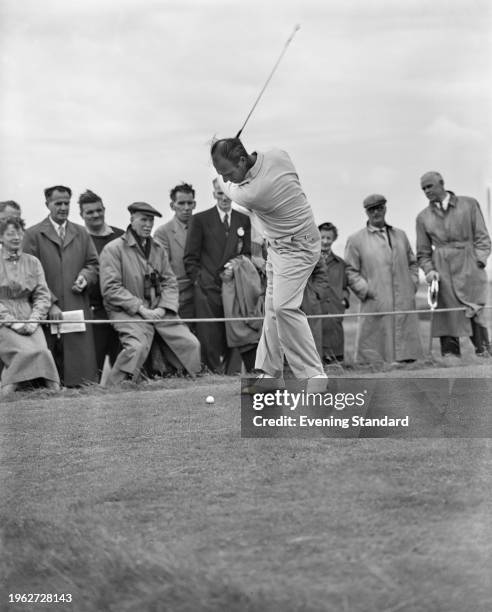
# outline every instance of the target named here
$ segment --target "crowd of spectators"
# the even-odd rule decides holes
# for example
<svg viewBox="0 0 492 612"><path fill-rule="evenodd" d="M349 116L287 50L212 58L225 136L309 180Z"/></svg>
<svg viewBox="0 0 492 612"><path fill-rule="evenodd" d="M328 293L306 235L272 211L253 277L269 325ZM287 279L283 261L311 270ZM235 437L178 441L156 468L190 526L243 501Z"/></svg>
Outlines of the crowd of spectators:
<svg viewBox="0 0 492 612"><path fill-rule="evenodd" d="M25 229L20 205L13 201L0 202L0 346L1 392L4 396L29 383L56 389L100 381L105 367L109 371L103 383L113 385L154 373L182 373L193 377L204 369L216 373L253 372L264 310L266 246L256 219L233 208L219 181L213 180L212 191L216 205L195 214L195 190L188 182L175 186L169 193L173 218L153 232L155 219L163 214L145 201L128 205L129 223L125 230L106 224L104 200L90 189L79 195L78 204L83 226L69 220L72 190L62 185L48 187L44 193L48 215L43 221ZM307 315L332 315L308 319L319 354L325 364L343 363L345 357L343 315L350 303L350 290L361 303L354 359L357 363L412 362L423 357L415 302L420 266L428 282L439 281L438 308L457 309L434 314L431 335L440 338L441 355L460 357L460 337L469 336L479 357L492 354L484 313L487 294L486 262L491 250L490 238L477 200L446 191L441 174L430 171L421 178L421 187L429 202L417 218L417 246L415 254L404 231L387 223L387 199L381 194L371 194L362 201L367 223L347 240L343 259L331 250L339 232L331 221L320 224L321 256L305 287L302 309ZM78 331L71 331L61 321L79 319ZM251 321L206 321L224 318L247 318ZM46 318L53 323L41 325Z"/></svg>

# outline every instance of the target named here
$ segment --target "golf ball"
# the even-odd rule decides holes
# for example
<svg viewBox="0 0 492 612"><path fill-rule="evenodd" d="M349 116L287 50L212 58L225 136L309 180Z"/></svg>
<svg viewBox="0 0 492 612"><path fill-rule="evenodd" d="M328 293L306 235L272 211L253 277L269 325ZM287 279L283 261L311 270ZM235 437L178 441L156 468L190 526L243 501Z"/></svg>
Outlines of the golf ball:
<svg viewBox="0 0 492 612"><path fill-rule="evenodd" d="M206 397L206 402L207 404L211 404L215 401L213 396L211 395L210 395Z"/></svg>

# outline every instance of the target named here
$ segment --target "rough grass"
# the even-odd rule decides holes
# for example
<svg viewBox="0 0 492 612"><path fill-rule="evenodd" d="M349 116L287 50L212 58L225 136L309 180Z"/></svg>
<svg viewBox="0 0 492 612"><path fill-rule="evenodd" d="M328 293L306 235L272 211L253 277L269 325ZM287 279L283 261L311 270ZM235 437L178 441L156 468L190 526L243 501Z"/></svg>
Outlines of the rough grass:
<svg viewBox="0 0 492 612"><path fill-rule="evenodd" d="M0 609L24 610L57 609L84 611L284 611L389 612L489 610L492 599L489 577L491 555L490 538L491 464L490 441L481 439L419 440L364 439L360 440L240 439L239 434L239 380L208 377L194 381L174 379L108 392L89 389L42 398L29 393L3 405L0 411L1 450L0 507L2 536ZM9 608L6 595L11 592L71 592L73 604L14 604ZM463 374L467 368L438 368L431 375ZM470 373L487 376L487 365L469 365ZM207 394L215 395L215 405L204 404ZM414 377L420 371L409 369L403 374ZM401 370L387 373L401 377Z"/></svg>

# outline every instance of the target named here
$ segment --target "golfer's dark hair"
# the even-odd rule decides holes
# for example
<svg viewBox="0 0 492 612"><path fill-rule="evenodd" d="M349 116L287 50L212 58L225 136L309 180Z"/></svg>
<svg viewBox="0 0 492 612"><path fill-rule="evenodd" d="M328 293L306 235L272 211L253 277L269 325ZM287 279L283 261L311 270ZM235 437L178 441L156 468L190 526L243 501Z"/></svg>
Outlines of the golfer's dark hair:
<svg viewBox="0 0 492 612"><path fill-rule="evenodd" d="M191 194L194 200L195 196L195 191L191 184L185 183L187 182L182 182L181 184L177 185L170 190L170 197L173 202L177 201L176 200L176 197L178 192L187 193Z"/></svg>
<svg viewBox="0 0 492 612"><path fill-rule="evenodd" d="M7 217L7 218L0 220L0 236L3 236L7 229L11 226L18 230L25 231L25 224L24 220L18 217Z"/></svg>
<svg viewBox="0 0 492 612"><path fill-rule="evenodd" d="M88 189L79 196L78 201L80 212L83 212L83 206L86 204L91 204L101 202L102 204L102 198L94 192Z"/></svg>
<svg viewBox="0 0 492 612"><path fill-rule="evenodd" d="M45 189L44 190L44 194L47 201L49 200L54 191L59 191L68 193L71 198L72 194L72 190L68 187L61 185L57 185L55 186L49 187Z"/></svg>
<svg viewBox="0 0 492 612"><path fill-rule="evenodd" d="M0 212L3 212L6 208L10 206L10 207L16 209L20 214L21 210L21 209L20 205L16 202L12 200L6 200L8 201L4 201L0 202Z"/></svg>
<svg viewBox="0 0 492 612"><path fill-rule="evenodd" d="M338 239L338 231L335 225L330 222L324 222L318 226L319 231L332 231L334 235L334 239Z"/></svg>
<svg viewBox="0 0 492 612"><path fill-rule="evenodd" d="M211 154L212 158L220 156L234 164L238 163L241 157L248 157L248 154L244 146L239 138L228 138L215 141L211 148Z"/></svg>

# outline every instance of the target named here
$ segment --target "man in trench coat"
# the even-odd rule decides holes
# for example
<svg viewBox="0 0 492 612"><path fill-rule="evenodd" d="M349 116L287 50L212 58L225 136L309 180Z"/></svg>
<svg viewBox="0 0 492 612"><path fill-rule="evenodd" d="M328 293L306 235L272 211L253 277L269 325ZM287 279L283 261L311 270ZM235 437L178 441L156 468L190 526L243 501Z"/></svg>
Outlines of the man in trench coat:
<svg viewBox="0 0 492 612"><path fill-rule="evenodd" d="M162 216L157 210L145 202L136 202L127 207L131 215L130 224L124 235L109 243L101 252L101 288L104 304L109 317L119 334L123 350L119 353L108 380L108 385L116 384L128 378L136 379L150 351L155 332L160 336L173 356L190 375L194 375L200 371L200 346L198 340L178 317L178 287L176 278L171 268L164 248L154 241L151 236L155 216ZM168 318L172 323L154 321Z"/></svg>
<svg viewBox="0 0 492 612"><path fill-rule="evenodd" d="M83 310L84 319L92 319L88 288L97 282L98 272L98 256L93 243L85 228L68 220L72 192L70 188L63 186L56 186L45 189L46 205L50 212L49 216L41 222L27 229L24 236L23 251L37 257L41 262L51 294L52 304L47 318L55 320L62 319L62 311ZM92 325L88 324L85 332L74 332L57 335L51 333L50 326L44 326L48 347L52 351L62 384L68 387L75 387L87 382L97 382L98 377Z"/></svg>
<svg viewBox="0 0 492 612"><path fill-rule="evenodd" d="M470 336L478 356L489 356L491 349L483 308L487 298L487 277L485 269L487 259L491 251L491 242L479 204L475 199L464 196L456 196L453 192L445 190L442 176L437 172L428 172L421 177L421 187L430 203L417 217L416 226L418 263L423 270L429 283L434 279L439 280L438 308L466 307L466 311L436 313L433 318L432 336L440 338L441 352L443 356L450 355L460 356L459 336Z"/></svg>
<svg viewBox="0 0 492 612"><path fill-rule="evenodd" d="M416 306L415 295L418 285L418 268L416 259L405 232L389 225L385 222L386 208L386 197L375 194L367 197L363 203L368 219L367 226L347 239L344 259L347 265L348 285L361 301L360 312L365 313L405 310L414 310ZM422 352L418 326L417 314L399 314L361 317L357 334L355 360L359 362L397 362L414 361L422 356Z"/></svg>

